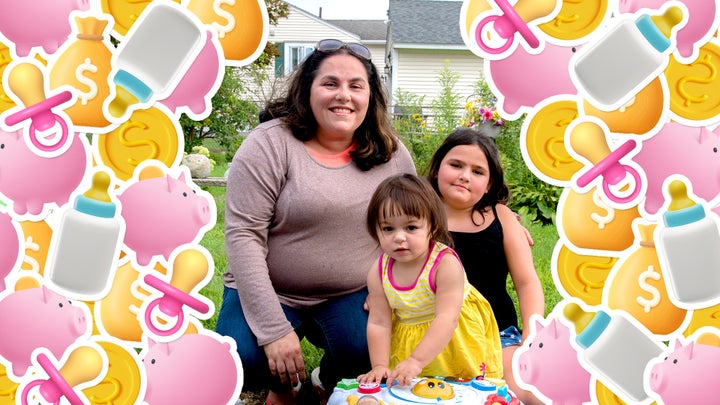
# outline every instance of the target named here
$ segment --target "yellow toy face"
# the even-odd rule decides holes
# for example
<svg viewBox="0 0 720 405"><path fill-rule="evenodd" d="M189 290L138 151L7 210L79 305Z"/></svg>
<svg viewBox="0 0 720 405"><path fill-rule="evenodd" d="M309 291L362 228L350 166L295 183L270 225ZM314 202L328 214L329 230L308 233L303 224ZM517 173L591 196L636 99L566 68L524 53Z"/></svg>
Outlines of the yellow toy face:
<svg viewBox="0 0 720 405"><path fill-rule="evenodd" d="M417 382L412 389L412 393L419 397L442 400L446 400L454 398L455 396L454 390L451 385L442 380L433 378L426 378Z"/></svg>

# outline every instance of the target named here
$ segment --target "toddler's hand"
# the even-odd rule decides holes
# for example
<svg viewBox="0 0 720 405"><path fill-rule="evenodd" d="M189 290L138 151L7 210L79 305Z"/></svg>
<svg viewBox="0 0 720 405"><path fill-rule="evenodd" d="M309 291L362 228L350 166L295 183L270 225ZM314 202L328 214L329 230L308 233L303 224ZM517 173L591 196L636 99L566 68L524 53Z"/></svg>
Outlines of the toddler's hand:
<svg viewBox="0 0 720 405"><path fill-rule="evenodd" d="M388 376L390 370L386 367L382 366L376 366L370 372L361 375L356 378L359 383L372 383L374 382L379 384L383 382L381 381Z"/></svg>
<svg viewBox="0 0 720 405"><path fill-rule="evenodd" d="M400 362L389 374L386 383L389 388L396 380L399 385L409 385L412 383L412 379L418 376L422 370L422 365L414 359L410 357Z"/></svg>

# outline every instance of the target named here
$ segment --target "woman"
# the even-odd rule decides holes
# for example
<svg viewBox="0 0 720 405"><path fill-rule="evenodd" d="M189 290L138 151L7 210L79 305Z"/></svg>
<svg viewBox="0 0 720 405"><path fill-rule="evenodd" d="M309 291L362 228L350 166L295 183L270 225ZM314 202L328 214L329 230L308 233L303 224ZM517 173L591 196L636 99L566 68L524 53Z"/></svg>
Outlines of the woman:
<svg viewBox="0 0 720 405"><path fill-rule="evenodd" d="M367 313L362 307L367 295L366 270L379 254L378 247L364 229L365 210L376 185L391 175L415 171L410 154L396 136L387 112L387 97L367 47L359 44L346 44L337 40L323 40L294 73L285 98L270 104L262 116L268 120L253 130L236 153L228 177L225 219L228 270L224 276L225 289L216 330L235 339L244 369L246 389L255 390L269 386L268 405L295 404L291 388L306 377L300 342L303 337L324 350L319 378L329 392L341 378L353 378L369 368L366 333Z"/></svg>

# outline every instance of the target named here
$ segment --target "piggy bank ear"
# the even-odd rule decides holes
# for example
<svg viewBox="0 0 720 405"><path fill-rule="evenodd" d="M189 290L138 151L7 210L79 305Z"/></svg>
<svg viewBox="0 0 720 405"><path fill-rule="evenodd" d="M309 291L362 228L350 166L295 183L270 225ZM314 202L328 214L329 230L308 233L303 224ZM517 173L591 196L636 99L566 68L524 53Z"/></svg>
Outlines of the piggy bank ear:
<svg viewBox="0 0 720 405"><path fill-rule="evenodd" d="M181 172L177 179L182 182L184 183L188 183L186 182L185 171Z"/></svg>
<svg viewBox="0 0 720 405"><path fill-rule="evenodd" d="M535 329L537 333L543 329L544 329L544 325L536 318L535 319Z"/></svg>

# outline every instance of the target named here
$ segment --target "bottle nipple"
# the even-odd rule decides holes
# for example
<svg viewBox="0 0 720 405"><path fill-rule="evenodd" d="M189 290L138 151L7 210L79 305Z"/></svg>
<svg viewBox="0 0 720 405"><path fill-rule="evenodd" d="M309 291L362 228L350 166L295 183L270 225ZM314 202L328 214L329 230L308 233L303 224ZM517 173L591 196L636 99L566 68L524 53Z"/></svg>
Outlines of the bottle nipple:
<svg viewBox="0 0 720 405"><path fill-rule="evenodd" d="M665 37L670 38L673 27L682 21L683 17L683 13L681 9L676 6L670 6L662 15L652 16L651 19L652 21L662 33Z"/></svg>
<svg viewBox="0 0 720 405"><path fill-rule="evenodd" d="M113 117L118 118L122 117L126 112L130 106L139 102L139 99L132 93L121 86L116 86L116 94L115 98L111 101L108 107L108 111Z"/></svg>
<svg viewBox="0 0 720 405"><path fill-rule="evenodd" d="M689 198L686 185L683 181L679 180L674 180L669 183L668 190L671 200L667 211L676 211L691 207L696 205L695 201Z"/></svg>
<svg viewBox="0 0 720 405"><path fill-rule="evenodd" d="M110 184L110 176L106 172L102 171L98 171L93 175L92 182L92 186L82 195L91 199L104 202L112 202L108 192Z"/></svg>
<svg viewBox="0 0 720 405"><path fill-rule="evenodd" d="M578 304L570 302L563 308L563 313L566 318L574 324L576 333L579 334L585 329L595 316L595 314L588 312L584 311Z"/></svg>

